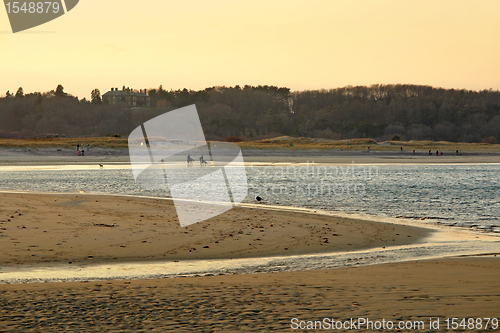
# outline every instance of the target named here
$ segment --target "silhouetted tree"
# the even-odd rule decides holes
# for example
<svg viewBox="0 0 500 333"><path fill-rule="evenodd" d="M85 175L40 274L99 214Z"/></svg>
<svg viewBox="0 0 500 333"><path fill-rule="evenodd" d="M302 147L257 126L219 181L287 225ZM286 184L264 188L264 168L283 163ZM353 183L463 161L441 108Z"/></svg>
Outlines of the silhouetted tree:
<svg viewBox="0 0 500 333"><path fill-rule="evenodd" d="M24 92L22 87L19 87L15 95L16 98L23 98L24 96Z"/></svg>
<svg viewBox="0 0 500 333"><path fill-rule="evenodd" d="M55 96L60 97L65 97L67 95L64 91L64 87L63 86L59 84L56 89L54 93Z"/></svg>
<svg viewBox="0 0 500 333"><path fill-rule="evenodd" d="M43 100L42 95L41 93L35 93L36 99L36 105L38 105L42 104Z"/></svg>
<svg viewBox="0 0 500 333"><path fill-rule="evenodd" d="M102 104L101 94L100 93L99 89L95 88L97 89L92 90L91 95L91 103L94 104Z"/></svg>

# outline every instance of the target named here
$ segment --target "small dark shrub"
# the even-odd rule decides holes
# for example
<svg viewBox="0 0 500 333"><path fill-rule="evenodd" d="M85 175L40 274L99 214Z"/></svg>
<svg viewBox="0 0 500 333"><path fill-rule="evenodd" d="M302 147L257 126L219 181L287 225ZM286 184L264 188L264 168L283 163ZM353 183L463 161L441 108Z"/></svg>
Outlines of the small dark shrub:
<svg viewBox="0 0 500 333"><path fill-rule="evenodd" d="M497 139L493 136L490 136L486 138L481 141L481 143L493 144L497 144L498 143Z"/></svg>
<svg viewBox="0 0 500 333"><path fill-rule="evenodd" d="M224 139L225 142L241 142L244 140L236 136L229 136Z"/></svg>

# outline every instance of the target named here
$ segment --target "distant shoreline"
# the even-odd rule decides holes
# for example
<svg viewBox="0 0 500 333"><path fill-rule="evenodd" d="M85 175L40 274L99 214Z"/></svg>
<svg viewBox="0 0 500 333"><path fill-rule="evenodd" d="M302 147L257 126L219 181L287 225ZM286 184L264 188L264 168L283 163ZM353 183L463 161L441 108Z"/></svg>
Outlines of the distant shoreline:
<svg viewBox="0 0 500 333"><path fill-rule="evenodd" d="M436 151L443 152L447 155L456 154L457 150L462 153L490 154L495 153L500 154L500 144L470 143L461 142L431 141L391 141L377 142L371 139L356 139L334 140L326 139L282 136L274 138L237 142L243 151L280 151L280 154L292 154L297 151L309 151L346 153L351 152L382 153L390 153L413 154L413 149L417 153L423 153L428 154L429 149L434 156ZM87 144L91 151L97 148L102 151L115 150L128 150L128 139L124 137L89 137L85 138L56 138L34 139L0 139L0 153L4 150L19 149L24 150L49 149L65 151L67 149L76 151L78 145L87 152ZM210 140L207 142L219 142Z"/></svg>
<svg viewBox="0 0 500 333"><path fill-rule="evenodd" d="M471 164L486 163L491 164L500 163L500 152L463 152L459 157L455 154L446 152L441 156L436 156L435 152L431 155L423 151L418 151L414 153L407 151L370 151L350 150L350 151L307 149L296 149L292 150L282 149L252 149L243 147L242 151L244 160L246 165L261 165L316 164L345 164L392 165L403 164L407 165L416 164L420 165L431 164ZM110 164L130 164L128 148L91 148L90 151L85 151L85 156L78 156L76 149L63 148L59 150L50 147L36 148L10 148L0 147L0 166L39 166L62 165L87 165L94 166Z"/></svg>
<svg viewBox="0 0 500 333"><path fill-rule="evenodd" d="M417 141L402 142L390 141L378 143L370 139L333 140L305 138L279 137L277 138L240 142L236 143L240 146L246 164L274 165L296 163L337 164L369 164L373 165L398 164L459 164L500 163L500 144L459 143L445 142ZM0 139L0 165L65 165L130 164L128 149L128 142L126 138L102 137L98 138L60 138L38 139ZM77 149L77 144L83 147L86 156L78 156ZM443 152L443 155L436 156L436 152Z"/></svg>

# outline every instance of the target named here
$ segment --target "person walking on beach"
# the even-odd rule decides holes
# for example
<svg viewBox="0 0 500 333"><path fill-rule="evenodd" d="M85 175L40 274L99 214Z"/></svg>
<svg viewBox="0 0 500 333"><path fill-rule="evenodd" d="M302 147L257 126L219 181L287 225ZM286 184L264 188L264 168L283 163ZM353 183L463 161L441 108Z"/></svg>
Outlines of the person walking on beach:
<svg viewBox="0 0 500 333"><path fill-rule="evenodd" d="M87 151L89 151L90 146L91 145L87 144Z"/></svg>
<svg viewBox="0 0 500 333"><path fill-rule="evenodd" d="M80 144L77 144L77 150L79 150L80 146Z"/></svg>
<svg viewBox="0 0 500 333"><path fill-rule="evenodd" d="M208 163L204 160L204 158L202 154L199 160L200 160L200 167L202 167Z"/></svg>

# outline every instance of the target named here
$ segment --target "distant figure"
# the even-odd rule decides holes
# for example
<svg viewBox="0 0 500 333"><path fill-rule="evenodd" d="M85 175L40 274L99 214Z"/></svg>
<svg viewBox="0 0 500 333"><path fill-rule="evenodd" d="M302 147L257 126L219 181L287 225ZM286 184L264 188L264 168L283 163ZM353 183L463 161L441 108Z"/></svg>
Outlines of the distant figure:
<svg viewBox="0 0 500 333"><path fill-rule="evenodd" d="M81 157L81 152L79 148L77 151L79 157L80 155Z"/></svg>
<svg viewBox="0 0 500 333"><path fill-rule="evenodd" d="M440 153L440 156L444 155L443 154L442 150Z"/></svg>
<svg viewBox="0 0 500 333"><path fill-rule="evenodd" d="M203 155L201 155L200 159L199 157L200 163L200 167L202 167L206 165L207 165L207 163L204 159Z"/></svg>
<svg viewBox="0 0 500 333"><path fill-rule="evenodd" d="M81 155L84 156L85 151L83 148L81 151Z"/></svg>
<svg viewBox="0 0 500 333"><path fill-rule="evenodd" d="M87 151L89 151L90 147L89 143L87 146Z"/></svg>
<svg viewBox="0 0 500 333"><path fill-rule="evenodd" d="M400 150L403 151L403 147L401 147Z"/></svg>
<svg viewBox="0 0 500 333"><path fill-rule="evenodd" d="M436 156L439 156L439 152L437 150L436 152Z"/></svg>
<svg viewBox="0 0 500 333"><path fill-rule="evenodd" d="M187 164L188 166L192 166L194 159L191 158L190 154L188 154L187 157Z"/></svg>
<svg viewBox="0 0 500 333"><path fill-rule="evenodd" d="M80 146L81 145L77 144L77 150L79 150Z"/></svg>
<svg viewBox="0 0 500 333"><path fill-rule="evenodd" d="M99 164L99 167L102 169L103 168L103 164Z"/></svg>
<svg viewBox="0 0 500 333"><path fill-rule="evenodd" d="M370 147L367 147L367 151L370 151Z"/></svg>
<svg viewBox="0 0 500 333"><path fill-rule="evenodd" d="M430 149L428 154L429 156L433 154L432 153Z"/></svg>
<svg viewBox="0 0 500 333"><path fill-rule="evenodd" d="M456 150L456 154L457 156L461 156L461 155L458 150Z"/></svg>
<svg viewBox="0 0 500 333"><path fill-rule="evenodd" d="M413 154L415 154L415 150L413 150Z"/></svg>
<svg viewBox="0 0 500 333"><path fill-rule="evenodd" d="M256 201L261 202L263 200L260 196L256 195L255 198Z"/></svg>

